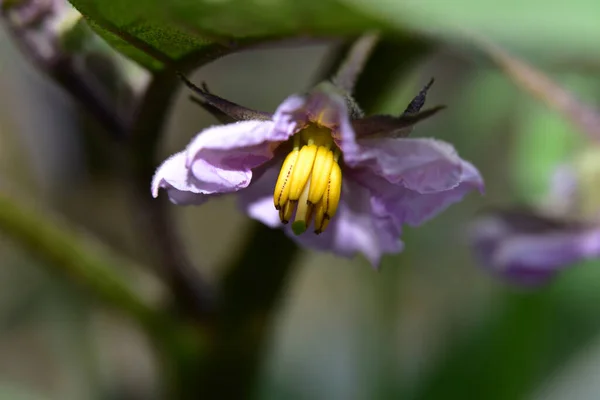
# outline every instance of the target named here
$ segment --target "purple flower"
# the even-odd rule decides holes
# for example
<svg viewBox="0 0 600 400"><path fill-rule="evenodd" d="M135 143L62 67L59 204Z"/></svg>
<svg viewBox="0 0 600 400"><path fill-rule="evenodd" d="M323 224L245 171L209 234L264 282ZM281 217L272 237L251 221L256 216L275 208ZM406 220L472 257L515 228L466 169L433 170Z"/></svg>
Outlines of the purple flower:
<svg viewBox="0 0 600 400"><path fill-rule="evenodd" d="M241 206L250 216L273 228L285 226L285 231L301 245L346 256L362 252L373 266L377 267L383 254L400 252L403 247L400 237L403 224L418 225L439 213L473 189L483 190L483 179L473 165L461 159L450 144L432 139L414 139L406 137L415 123L434 114L441 107L419 112L430 84L425 87L400 117L374 116L364 118L354 103L334 85L328 82L321 84L304 96L294 95L286 99L272 115L241 108L209 93L206 89L196 88L210 108L244 121L209 128L199 133L183 151L172 156L158 168L152 182L152 193L155 198L161 188L166 190L172 202L179 204L200 204L212 197L229 193L238 193Z"/></svg>
<svg viewBox="0 0 600 400"><path fill-rule="evenodd" d="M482 264L498 275L516 283L524 285L538 285L548 282L561 270L579 261L600 257L600 228L578 223L569 223L559 219L547 217L537 213L512 210L492 213L478 219L471 230L475 252Z"/></svg>
<svg viewBox="0 0 600 400"><path fill-rule="evenodd" d="M75 11L66 0L0 0L0 15L6 19L16 38L27 51L27 54L39 62L46 65L55 65L64 54L60 44L62 31L67 27L63 25L72 25L80 14Z"/></svg>

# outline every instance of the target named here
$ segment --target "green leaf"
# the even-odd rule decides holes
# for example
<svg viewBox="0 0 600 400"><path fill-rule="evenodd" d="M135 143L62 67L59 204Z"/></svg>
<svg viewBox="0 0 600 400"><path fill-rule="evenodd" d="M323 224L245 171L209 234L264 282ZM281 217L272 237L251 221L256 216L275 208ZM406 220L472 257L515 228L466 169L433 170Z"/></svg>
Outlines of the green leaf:
<svg viewBox="0 0 600 400"><path fill-rule="evenodd" d="M538 105L530 105L523 114L517 134L513 142L513 149L511 170L516 193L520 200L528 204L534 204L543 201L549 190L552 174L560 164L567 163L575 150L581 145L582 139L578 132L574 131L568 123L557 114Z"/></svg>
<svg viewBox="0 0 600 400"><path fill-rule="evenodd" d="M530 204L541 201L547 195L552 174L560 164L572 162L573 156L585 146L586 137L562 116L544 106L526 101L519 107L521 111L518 130L513 142L513 154L512 177L516 191L520 199ZM571 93L575 93L588 101L598 89L598 85L593 80L571 75L555 77L562 87Z"/></svg>
<svg viewBox="0 0 600 400"><path fill-rule="evenodd" d="M87 18L98 33L123 53L147 67L156 70L167 64L185 62L192 65L196 55L236 48L260 40L294 36L298 37L358 34L370 29L380 29L394 35L404 33L407 27L422 33L431 34L443 40L464 40L465 35L479 34L506 45L542 52L554 58L566 56L593 57L596 53L596 38L600 36L600 25L596 19L600 8L596 0L531 0L524 2L517 0L498 1L492 0L310 0L303 1L291 0L250 1L240 0L216 1L212 0L71 0L72 4Z"/></svg>
<svg viewBox="0 0 600 400"><path fill-rule="evenodd" d="M190 63L199 55L216 52L269 38L304 35L318 36L361 33L365 30L381 27L375 20L350 7L333 0L327 0L310 2L291 0L277 0L265 2L251 2L239 0L226 1L152 0L71 0L72 4L90 21L90 25L106 40L123 53L146 67L155 70L172 63Z"/></svg>

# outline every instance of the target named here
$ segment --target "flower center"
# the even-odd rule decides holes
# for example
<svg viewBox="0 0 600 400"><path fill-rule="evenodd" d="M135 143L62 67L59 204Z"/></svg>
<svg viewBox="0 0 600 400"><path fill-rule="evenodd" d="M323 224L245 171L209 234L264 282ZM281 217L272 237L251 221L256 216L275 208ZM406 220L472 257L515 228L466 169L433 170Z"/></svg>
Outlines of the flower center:
<svg viewBox="0 0 600 400"><path fill-rule="evenodd" d="M284 161L274 190L274 203L282 223L287 224L291 219L295 210L295 217L292 226L293 232L297 235L304 233L314 218L314 231L317 235L323 232L337 211L341 193L342 178L341 169L339 163L340 152L334 142L329 129L314 125L310 125L296 134L293 139L293 148Z"/></svg>

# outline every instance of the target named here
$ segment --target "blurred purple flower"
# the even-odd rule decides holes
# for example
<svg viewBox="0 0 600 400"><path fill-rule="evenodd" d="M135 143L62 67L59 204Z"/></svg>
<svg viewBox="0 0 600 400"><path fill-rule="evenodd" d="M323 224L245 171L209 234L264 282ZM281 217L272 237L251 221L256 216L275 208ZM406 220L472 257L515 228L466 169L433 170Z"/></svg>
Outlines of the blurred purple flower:
<svg viewBox="0 0 600 400"><path fill-rule="evenodd" d="M60 44L63 24L67 24L78 15L66 0L0 0L0 10L13 30L18 43L25 49L24 53L44 65L55 65L65 56Z"/></svg>
<svg viewBox="0 0 600 400"><path fill-rule="evenodd" d="M200 204L214 196L238 192L241 206L252 217L271 227L280 227L293 220L285 231L301 245L346 256L362 252L373 266L377 267L383 254L400 252L403 247L400 237L403 224L419 225L461 199L472 189L483 191L482 177L474 166L460 158L450 144L432 139L405 139L415 123L434 114L440 107L420 112L431 81L412 102L401 117L377 116L362 118L362 112L332 83L323 83L304 96L294 95L286 99L272 115L244 109L210 94L206 88L199 90L222 110L247 120L209 128L199 133L183 151L172 156L158 168L152 182L152 193L155 198L160 188L166 189L171 201L177 204ZM302 234L310 225L314 226L314 234Z"/></svg>
<svg viewBox="0 0 600 400"><path fill-rule="evenodd" d="M545 216L529 211L519 211L513 210L490 213L475 222L470 233L476 255L484 266L510 281L524 285L537 285L545 283L555 276L557 272L579 261L600 257L600 227L585 225L577 223L568 223L562 220Z"/></svg>

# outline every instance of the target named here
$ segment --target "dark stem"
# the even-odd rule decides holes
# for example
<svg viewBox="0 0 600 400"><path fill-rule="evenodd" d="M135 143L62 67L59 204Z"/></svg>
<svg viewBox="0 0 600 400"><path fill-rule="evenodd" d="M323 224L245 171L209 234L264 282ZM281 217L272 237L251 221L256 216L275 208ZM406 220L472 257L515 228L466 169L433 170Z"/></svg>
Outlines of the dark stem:
<svg viewBox="0 0 600 400"><path fill-rule="evenodd" d="M266 344L266 340L271 333L273 319L278 309L278 305L292 271L299 248L280 230L274 230L254 221L249 241L231 264L231 268L222 281L218 317L213 334L209 352L203 362L200 389L205 398L227 398L236 399L249 398L254 392ZM197 398L204 397L198 394Z"/></svg>
<svg viewBox="0 0 600 400"><path fill-rule="evenodd" d="M168 202L165 198L155 199L150 195L149 186L156 167L159 163L156 157L160 136L166 121L168 108L173 99L178 87L178 78L173 70L165 70L154 75L137 110L130 132L129 162L132 168L132 182L134 209L138 210L137 217L138 229L147 236L147 250L155 249L162 275L170 287L175 298L177 309L197 319L203 319L213 308L212 290L189 261L168 215Z"/></svg>
<svg viewBox="0 0 600 400"><path fill-rule="evenodd" d="M231 50L220 44L212 44L199 51L191 53L177 63L176 67L167 67L163 70L154 74L133 118L133 124L129 131L130 144L129 157L132 173L131 179L132 183L134 208L138 211L138 229L148 235L148 250L155 248L163 276L171 288L176 300L177 309L187 314L196 320L211 320L214 309L214 294L212 288L203 280L198 271L186 257L186 253L178 237L168 212L169 202L163 197L154 200L150 195L149 186L153 175L160 162L157 158L157 154L160 138L168 115L167 111L179 87L179 74L211 62ZM238 48L256 43L256 39L240 44Z"/></svg>
<svg viewBox="0 0 600 400"><path fill-rule="evenodd" d="M107 96L103 96L92 88L75 70L70 59L65 59L61 60L48 71L51 76L79 102L88 113L98 121L110 136L116 139L124 139L126 136L126 123L120 118L111 101Z"/></svg>
<svg viewBox="0 0 600 400"><path fill-rule="evenodd" d="M112 137L121 139L125 136L126 126L118 114L110 100L95 90L81 73L74 67L72 58L66 55L62 55L52 59L48 59L41 57L31 43L22 37L26 28L15 26L4 14L0 12L0 21L4 20L7 32L23 56L28 58L32 64L51 77L82 105L84 110L101 124Z"/></svg>

